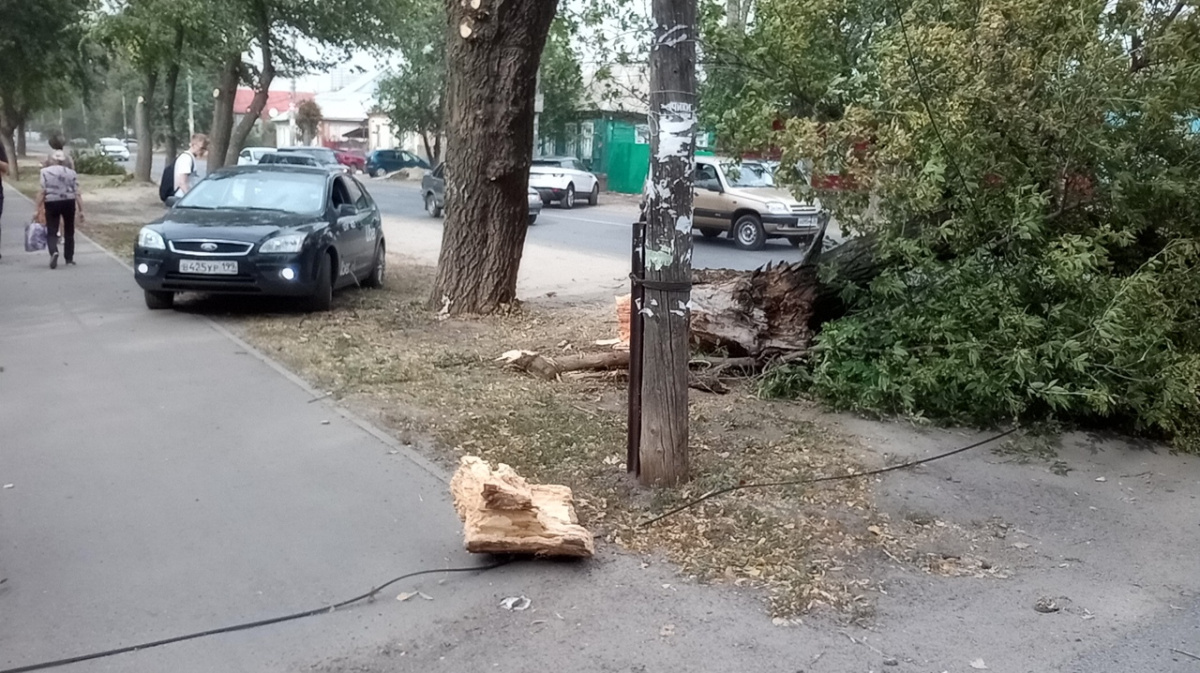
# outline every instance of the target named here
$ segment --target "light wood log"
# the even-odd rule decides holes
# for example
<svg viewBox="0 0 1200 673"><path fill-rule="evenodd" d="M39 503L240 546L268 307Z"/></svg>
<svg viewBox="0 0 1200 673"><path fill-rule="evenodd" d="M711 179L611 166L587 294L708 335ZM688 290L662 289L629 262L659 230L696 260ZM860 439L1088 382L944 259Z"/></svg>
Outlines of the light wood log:
<svg viewBox="0 0 1200 673"><path fill-rule="evenodd" d="M451 480L451 490L457 512L464 523L464 540L466 549L472 553L529 554L540 556L589 557L594 556L594 542L591 534L579 524L574 510L571 488L559 485L530 485L508 466L502 464L494 471L487 462L473 455L461 458L459 467Z"/></svg>

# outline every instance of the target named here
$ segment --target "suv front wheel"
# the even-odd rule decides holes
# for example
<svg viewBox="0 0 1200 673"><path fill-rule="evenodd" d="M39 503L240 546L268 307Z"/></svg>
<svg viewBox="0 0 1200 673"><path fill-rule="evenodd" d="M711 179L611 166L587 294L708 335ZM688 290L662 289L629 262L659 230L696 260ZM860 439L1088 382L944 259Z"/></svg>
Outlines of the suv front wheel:
<svg viewBox="0 0 1200 673"><path fill-rule="evenodd" d="M740 248L746 250L760 250L765 246L766 236L760 218L754 214L746 214L741 216L735 221L733 230L735 243Z"/></svg>

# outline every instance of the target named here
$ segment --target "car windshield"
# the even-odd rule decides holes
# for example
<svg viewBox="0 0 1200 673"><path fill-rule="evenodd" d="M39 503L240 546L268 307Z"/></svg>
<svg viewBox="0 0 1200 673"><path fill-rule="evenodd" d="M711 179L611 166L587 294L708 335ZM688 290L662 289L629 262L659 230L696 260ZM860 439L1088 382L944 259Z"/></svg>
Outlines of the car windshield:
<svg viewBox="0 0 1200 673"><path fill-rule="evenodd" d="M763 165L755 163L746 163L740 164L724 163L721 167L728 183L731 188L774 188L775 184L772 174Z"/></svg>
<svg viewBox="0 0 1200 673"><path fill-rule="evenodd" d="M265 210L303 214L317 213L322 210L325 196L325 176L306 173L256 171L252 172L221 173L210 176L200 182L180 200L176 207L195 209Z"/></svg>

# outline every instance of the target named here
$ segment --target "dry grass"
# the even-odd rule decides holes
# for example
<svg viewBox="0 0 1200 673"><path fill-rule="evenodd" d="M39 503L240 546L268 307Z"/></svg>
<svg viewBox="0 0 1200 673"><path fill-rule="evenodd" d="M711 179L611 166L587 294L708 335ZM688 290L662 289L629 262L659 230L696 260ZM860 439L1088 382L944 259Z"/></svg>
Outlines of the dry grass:
<svg viewBox="0 0 1200 673"><path fill-rule="evenodd" d="M865 482L854 480L812 489L745 490L706 503L648 528L637 527L641 520L710 490L736 483L830 474L858 468L844 440L804 418L804 410L794 405L759 400L746 384L723 396L692 392L692 482L683 488L646 491L633 484L624 471L625 384L609 379L582 379L547 383L498 366L493 359L511 347L550 353L575 351L616 333L611 307L527 307L511 314L470 320L440 320L423 306L433 270L395 264L389 290L343 292L334 311L325 315L241 316L233 318L250 340L326 391L356 406L370 408L377 420L398 432L431 437L438 448L434 457L451 466L458 455L473 454L515 466L524 475L539 482L567 484L575 489L581 521L606 539L638 551L661 552L690 575L703 579L764 587L776 615L794 615L826 605L853 619L869 614L871 581L849 569L880 537L867 530L875 517Z"/></svg>

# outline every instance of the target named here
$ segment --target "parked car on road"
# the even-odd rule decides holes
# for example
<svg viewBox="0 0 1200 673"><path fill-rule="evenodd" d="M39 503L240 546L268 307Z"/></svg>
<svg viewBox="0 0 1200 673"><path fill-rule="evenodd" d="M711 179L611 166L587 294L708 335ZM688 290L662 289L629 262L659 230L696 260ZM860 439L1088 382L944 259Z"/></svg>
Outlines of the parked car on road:
<svg viewBox="0 0 1200 673"><path fill-rule="evenodd" d="M316 158L305 154L291 153L270 152L262 155L258 161L258 165L280 165L303 166L327 169L318 162Z"/></svg>
<svg viewBox="0 0 1200 673"><path fill-rule="evenodd" d="M352 173L361 173L366 171L366 157L360 152L356 150L334 150L338 162L348 167Z"/></svg>
<svg viewBox="0 0 1200 673"><path fill-rule="evenodd" d="M348 168L338 161L337 156L333 149L322 147L300 146L276 148L276 152L280 154L297 154L311 156L321 165L330 169L346 173L350 172Z"/></svg>
<svg viewBox="0 0 1200 673"><path fill-rule="evenodd" d="M129 150L125 143L119 139L115 138L101 138L97 145L97 149L99 153L120 162L128 161L131 155Z"/></svg>
<svg viewBox="0 0 1200 673"><path fill-rule="evenodd" d="M740 248L751 250L761 249L769 238L785 238L795 246L806 245L818 231L819 204L799 202L785 190L777 188L771 173L765 166L754 162L739 163L735 160L697 155L694 179L694 209L693 226L709 239L728 233Z"/></svg>
<svg viewBox="0 0 1200 673"><path fill-rule="evenodd" d="M403 150L375 150L366 157L365 168L368 174L375 177L382 177L386 174L408 168L430 169L429 163L413 154Z"/></svg>
<svg viewBox="0 0 1200 673"><path fill-rule="evenodd" d="M246 147L239 152L237 165L248 165L257 164L264 155L275 152L277 148L269 147Z"/></svg>
<svg viewBox="0 0 1200 673"><path fill-rule="evenodd" d="M184 196L168 198L169 212L141 229L137 237L134 262L136 282L143 288L148 309L171 308L177 292L274 295L303 298L311 311L329 310L334 289L352 285L383 286L386 270L386 250L379 209L362 184L354 179L322 168L260 165L223 168L209 175Z"/></svg>
<svg viewBox="0 0 1200 673"><path fill-rule="evenodd" d="M599 181L595 175L585 170L579 160L571 157L564 158L540 158L533 161L530 170L530 185L537 190L546 206L556 201L564 208L569 209L574 208L578 194L585 194L590 205L597 205L599 197Z"/></svg>
<svg viewBox="0 0 1200 673"><path fill-rule="evenodd" d="M445 207L445 188L444 163L425 175L422 180L422 192L426 211L433 217L440 217ZM538 191L529 186L528 191L528 224L531 225L535 223L543 207L543 203Z"/></svg>

